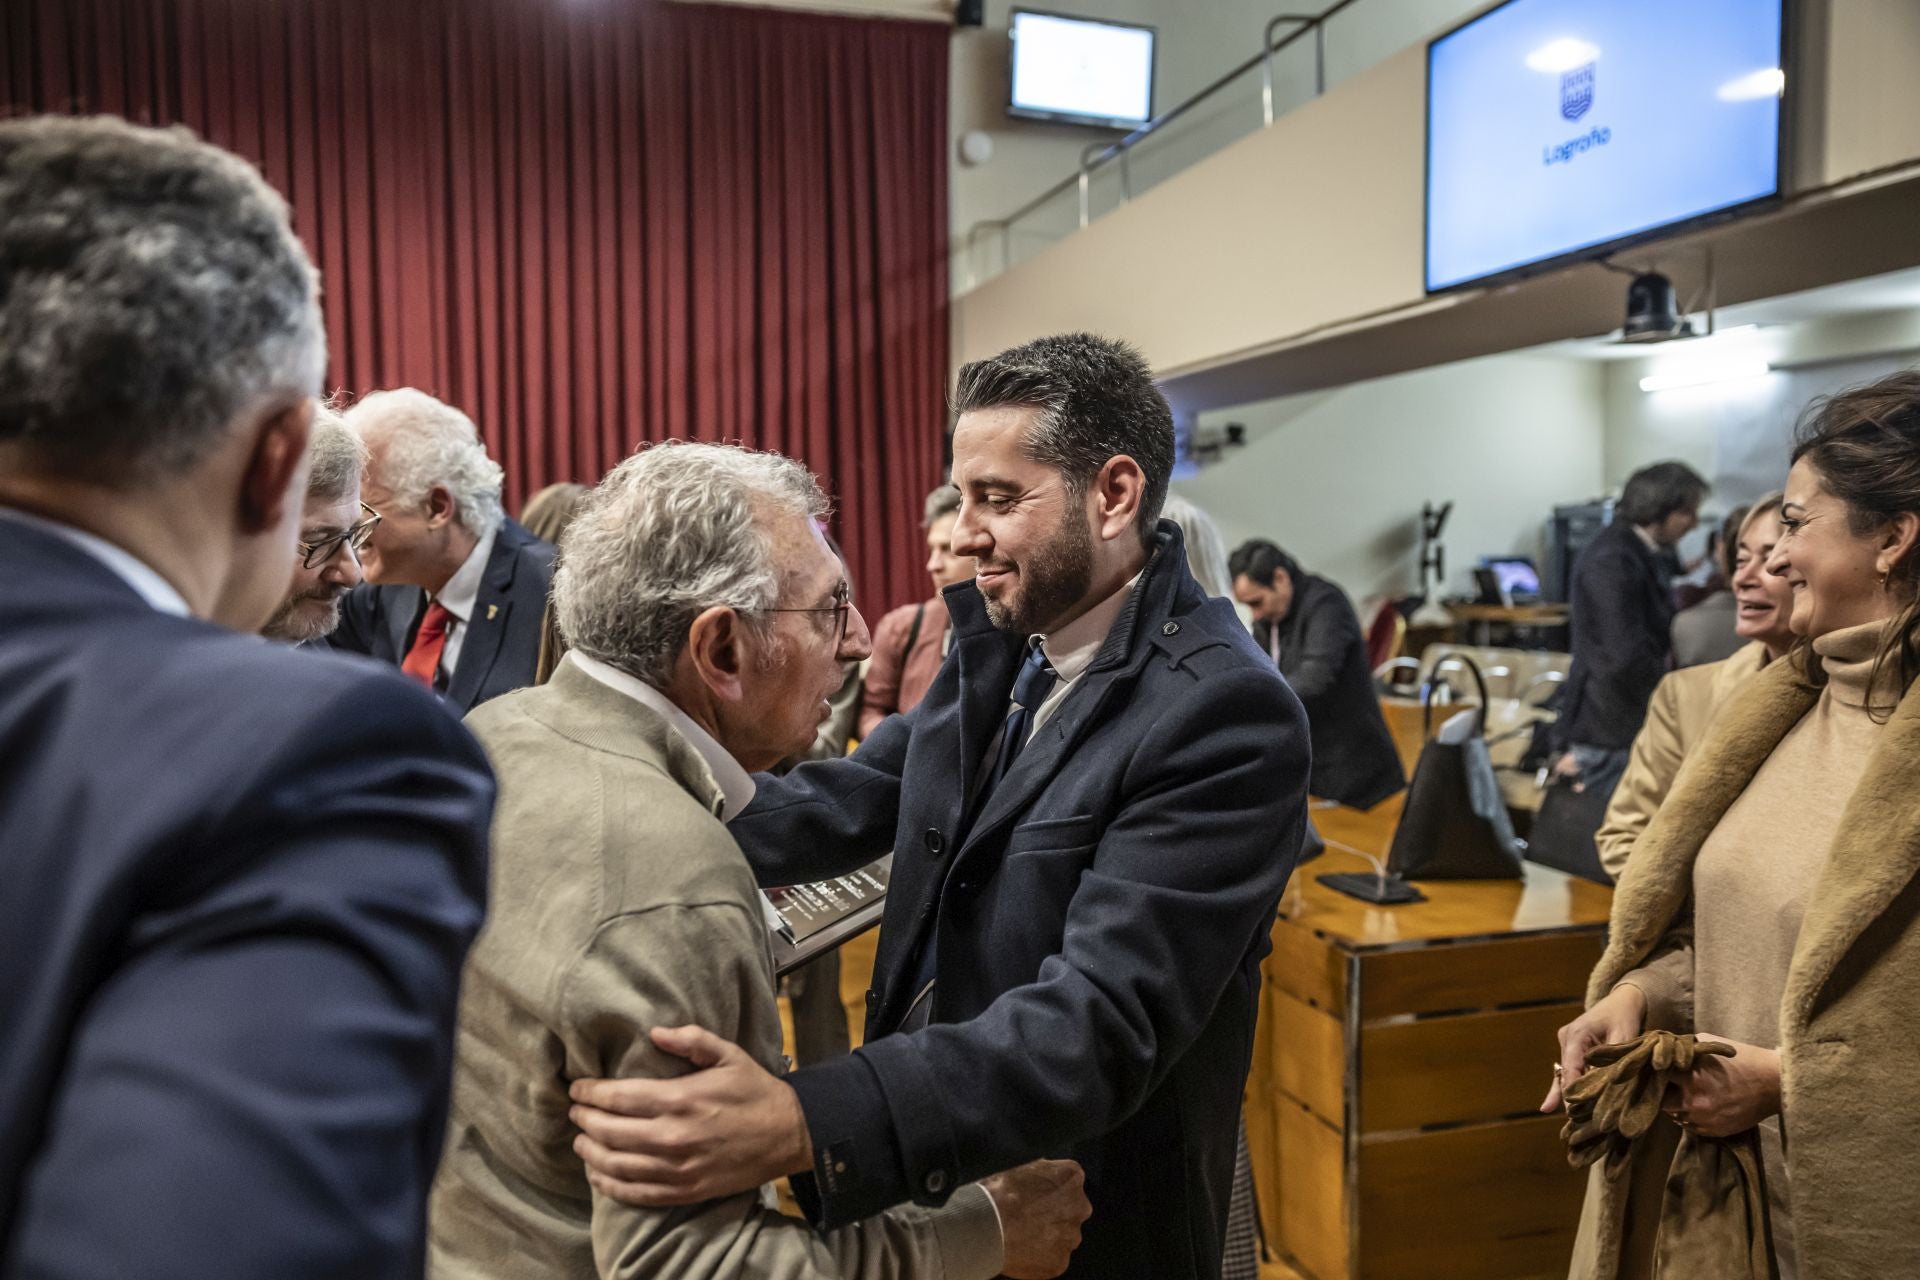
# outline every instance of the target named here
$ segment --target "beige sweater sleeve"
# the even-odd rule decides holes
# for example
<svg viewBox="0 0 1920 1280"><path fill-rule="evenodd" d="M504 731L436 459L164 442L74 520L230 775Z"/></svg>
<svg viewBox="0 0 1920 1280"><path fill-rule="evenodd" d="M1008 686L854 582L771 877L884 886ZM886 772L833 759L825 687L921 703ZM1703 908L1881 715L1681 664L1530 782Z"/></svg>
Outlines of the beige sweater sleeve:
<svg viewBox="0 0 1920 1280"><path fill-rule="evenodd" d="M1663 678L1651 699L1646 720L1634 740L1627 765L1610 800L1603 823L1594 837L1601 865L1618 882L1633 847L1668 794L1685 755L1686 745L1681 719L1678 672Z"/></svg>
<svg viewBox="0 0 1920 1280"><path fill-rule="evenodd" d="M773 979L762 920L735 901L667 906L617 918L599 928L567 975L561 997L568 1076L669 1076L684 1073L687 1064L655 1050L646 1034L651 1026L701 1025L765 1058L779 1043ZM909 1277L989 1280L1002 1266L1002 1244L995 1210L982 1188L966 1187L936 1211L908 1205L825 1234L765 1206L760 1196L746 1193L671 1211L639 1209L594 1194L591 1232L598 1273L607 1280L670 1276L680 1280L748 1276L763 1280L905 1280Z"/></svg>

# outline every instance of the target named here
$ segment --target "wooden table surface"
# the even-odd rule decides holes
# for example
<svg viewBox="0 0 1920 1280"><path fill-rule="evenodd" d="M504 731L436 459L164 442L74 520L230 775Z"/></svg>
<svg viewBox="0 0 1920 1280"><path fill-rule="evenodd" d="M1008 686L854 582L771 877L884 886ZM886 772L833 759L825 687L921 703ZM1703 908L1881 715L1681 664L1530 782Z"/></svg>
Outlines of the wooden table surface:
<svg viewBox="0 0 1920 1280"><path fill-rule="evenodd" d="M1315 810L1312 820L1330 844L1326 855L1297 867L1281 904L1280 915L1349 951L1605 926L1613 896L1607 888L1534 863L1523 863L1523 881L1416 881L1428 901L1394 906L1370 904L1317 883L1318 875L1374 870L1365 859L1336 846L1347 845L1385 859L1400 812L1398 797L1364 813L1343 807Z"/></svg>
<svg viewBox="0 0 1920 1280"><path fill-rule="evenodd" d="M1475 604L1449 604L1444 607L1454 623L1491 622L1536 625L1556 625L1565 623L1569 617L1569 606L1562 604L1501 605Z"/></svg>

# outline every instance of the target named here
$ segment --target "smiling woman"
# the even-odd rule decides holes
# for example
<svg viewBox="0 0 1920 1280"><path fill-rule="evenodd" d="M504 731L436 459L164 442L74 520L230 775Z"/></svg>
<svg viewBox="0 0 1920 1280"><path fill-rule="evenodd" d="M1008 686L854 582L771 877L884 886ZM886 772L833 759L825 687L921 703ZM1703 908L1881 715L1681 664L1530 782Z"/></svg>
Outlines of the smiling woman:
<svg viewBox="0 0 1920 1280"><path fill-rule="evenodd" d="M1816 404L1801 430L1766 569L1789 587L1794 652L1748 680L1720 714L1634 850L1615 902L1611 943L1589 986L1589 1012L1560 1030L1559 1078L1571 1081L1593 1048L1661 1028L1732 1042L1734 1056L1704 1058L1680 1081L1666 1110L1681 1132L1663 1127L1636 1144L1633 1165L1593 1175L1575 1276L1644 1274L1640 1259L1628 1257L1629 1220L1659 1221L1663 1252L1679 1251L1690 1224L1661 1218L1663 1185L1685 1188L1664 1203L1740 1200L1701 1139L1750 1148L1763 1170L1770 1215L1751 1237L1742 1224L1718 1233L1718 1249L1778 1255L1780 1276L1920 1272L1920 1245L1906 1228L1920 1212L1920 1157L1913 1122L1885 1115L1877 1100L1903 1087L1920 1041L1907 1012L1920 997L1920 815L1910 784L1920 760L1920 696L1913 692L1920 562L1920 374L1904 373ZM1752 579L1753 536L1768 529L1749 521L1741 601L1780 610L1777 591ZM1713 1266L1743 1267L1749 1257L1715 1257Z"/></svg>

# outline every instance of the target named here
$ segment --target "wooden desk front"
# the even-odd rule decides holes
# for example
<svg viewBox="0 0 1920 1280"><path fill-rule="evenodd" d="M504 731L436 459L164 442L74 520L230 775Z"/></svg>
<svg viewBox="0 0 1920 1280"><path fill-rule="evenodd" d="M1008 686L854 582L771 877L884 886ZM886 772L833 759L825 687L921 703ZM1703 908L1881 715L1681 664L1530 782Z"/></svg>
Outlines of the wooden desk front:
<svg viewBox="0 0 1920 1280"><path fill-rule="evenodd" d="M1524 881L1422 881L1427 902L1391 907L1370 905L1318 885L1319 874L1370 870L1364 859L1331 846L1326 856L1299 867L1282 903L1264 973L1261 1020L1247 1094L1249 1140L1266 1239L1312 1280L1490 1280L1565 1275L1584 1186L1558 1141L1560 1118L1537 1115L1550 1080L1555 1029L1578 1012L1588 975L1601 952L1611 890L1529 863ZM1400 809L1397 798L1368 813L1342 809L1316 811L1315 822L1330 840L1384 856Z"/></svg>

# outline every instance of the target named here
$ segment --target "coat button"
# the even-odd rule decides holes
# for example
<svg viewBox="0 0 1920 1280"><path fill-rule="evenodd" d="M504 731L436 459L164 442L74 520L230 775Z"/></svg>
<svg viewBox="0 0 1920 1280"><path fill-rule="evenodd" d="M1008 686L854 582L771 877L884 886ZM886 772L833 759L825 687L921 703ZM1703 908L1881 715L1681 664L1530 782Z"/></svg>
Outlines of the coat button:
<svg viewBox="0 0 1920 1280"><path fill-rule="evenodd" d="M925 835L925 842L928 853L938 857L944 850L944 837L938 829L929 829Z"/></svg>
<svg viewBox="0 0 1920 1280"><path fill-rule="evenodd" d="M1170 636L1176 635L1180 630L1180 625L1174 621L1169 621L1164 624L1162 629L1163 635Z"/></svg>
<svg viewBox="0 0 1920 1280"><path fill-rule="evenodd" d="M880 996L877 990L869 988L865 994L865 1003L869 1011L873 1010L880 1002Z"/></svg>
<svg viewBox="0 0 1920 1280"><path fill-rule="evenodd" d="M930 1194L938 1195L943 1191L946 1185L946 1177L943 1171L936 1170L929 1173L924 1180L925 1190Z"/></svg>

